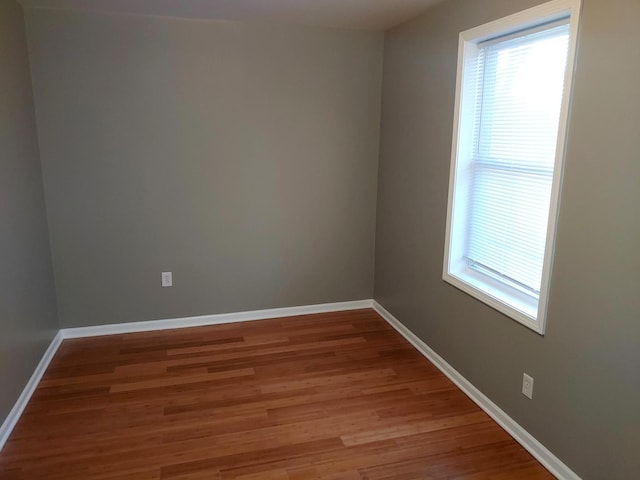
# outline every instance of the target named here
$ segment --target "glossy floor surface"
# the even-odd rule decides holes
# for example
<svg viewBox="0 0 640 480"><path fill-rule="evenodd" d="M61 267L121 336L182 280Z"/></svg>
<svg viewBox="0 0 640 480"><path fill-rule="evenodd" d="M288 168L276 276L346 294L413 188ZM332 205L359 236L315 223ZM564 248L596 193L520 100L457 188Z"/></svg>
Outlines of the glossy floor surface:
<svg viewBox="0 0 640 480"><path fill-rule="evenodd" d="M206 327L64 341L0 456L0 479L8 480L170 479L174 480L267 479L363 479L370 480L483 479L500 480L553 478L544 468L371 309Z"/></svg>

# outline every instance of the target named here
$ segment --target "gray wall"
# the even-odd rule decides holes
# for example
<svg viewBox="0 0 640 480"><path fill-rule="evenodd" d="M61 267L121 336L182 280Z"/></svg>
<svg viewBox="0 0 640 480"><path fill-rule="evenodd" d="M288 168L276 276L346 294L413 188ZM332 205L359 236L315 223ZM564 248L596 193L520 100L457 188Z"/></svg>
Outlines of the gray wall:
<svg viewBox="0 0 640 480"><path fill-rule="evenodd" d="M375 218L383 42L383 34L365 32L131 16L117 16L35 9L27 11L42 159L61 325L67 327L145 320L371 298L373 290ZM174 288L160 288L160 272L174 271Z"/></svg>
<svg viewBox="0 0 640 480"><path fill-rule="evenodd" d="M0 0L0 263L1 267L0 284L0 425L9 412L57 330L56 306L37 140L26 37L22 10L14 0Z"/></svg>
<svg viewBox="0 0 640 480"><path fill-rule="evenodd" d="M566 463L585 479L635 479L640 471L640 293L640 216L637 209L640 204L640 55L640 3L636 0L584 0L567 154L546 335L542 337L441 281L444 245L457 55L458 32L541 3L533 0L449 0L415 20L388 32L385 39L382 129L377 224L375 298ZM535 377L534 399L530 401L519 393L524 370Z"/></svg>
<svg viewBox="0 0 640 480"><path fill-rule="evenodd" d="M76 326L367 298L372 293L382 36L372 33L30 10L28 19L45 184L62 325ZM449 0L421 17L386 34L375 263L375 298L585 479L632 478L639 471L640 425L640 295L640 217L636 210L640 200L640 110L639 5L637 0L585 1L546 336L541 337L441 281L458 32L533 5L540 0ZM10 407L55 330L55 311L22 21L14 2L1 6L1 78L2 120L19 119L1 127L0 189L3 232L0 249L6 274L0 278L2 314L0 415ZM534 401L519 394L523 370L535 376ZM159 283L161 270L174 271L175 287L161 290Z"/></svg>

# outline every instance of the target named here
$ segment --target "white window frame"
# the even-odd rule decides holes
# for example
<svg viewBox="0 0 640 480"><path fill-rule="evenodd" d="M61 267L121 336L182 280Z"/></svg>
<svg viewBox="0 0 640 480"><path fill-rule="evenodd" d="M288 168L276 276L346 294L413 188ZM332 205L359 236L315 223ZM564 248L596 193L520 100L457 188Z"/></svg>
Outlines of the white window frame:
<svg viewBox="0 0 640 480"><path fill-rule="evenodd" d="M566 144L566 138L581 6L581 0L555 0L507 17L460 33L459 42L453 137L443 272L443 280L483 302L542 335L545 331L549 292ZM499 280L470 268L463 258L464 236L467 229L467 207L470 188L468 175L463 175L461 165L469 158L472 145L472 116L475 88L464 77L465 63L478 54L478 44L493 39L563 19L569 17L569 45L555 159L540 295L538 299L516 289Z"/></svg>

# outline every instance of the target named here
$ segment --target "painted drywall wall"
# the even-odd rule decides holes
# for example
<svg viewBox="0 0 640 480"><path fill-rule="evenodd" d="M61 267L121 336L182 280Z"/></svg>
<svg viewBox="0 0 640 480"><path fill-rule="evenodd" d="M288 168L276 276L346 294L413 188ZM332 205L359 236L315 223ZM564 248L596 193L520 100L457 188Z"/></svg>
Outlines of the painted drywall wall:
<svg viewBox="0 0 640 480"><path fill-rule="evenodd" d="M374 240L383 42L383 33L85 13L32 9L27 15L42 160L61 325L67 327L148 320L371 298L373 289ZM162 271L173 271L174 287L161 289Z"/></svg>
<svg viewBox="0 0 640 480"><path fill-rule="evenodd" d="M56 303L42 184L24 19L21 7L14 0L0 0L0 263L2 271L0 278L0 425L5 419L57 331Z"/></svg>
<svg viewBox="0 0 640 480"><path fill-rule="evenodd" d="M640 469L640 330L640 214L640 134L640 57L637 51L640 41L640 3L636 0L584 1L562 195L546 335L542 337L442 281L442 273L456 73L458 32L541 3L529 0L450 0L385 35L385 46L375 281L375 298L584 479L634 479ZM534 399L530 401L520 393L523 371L535 377Z"/></svg>

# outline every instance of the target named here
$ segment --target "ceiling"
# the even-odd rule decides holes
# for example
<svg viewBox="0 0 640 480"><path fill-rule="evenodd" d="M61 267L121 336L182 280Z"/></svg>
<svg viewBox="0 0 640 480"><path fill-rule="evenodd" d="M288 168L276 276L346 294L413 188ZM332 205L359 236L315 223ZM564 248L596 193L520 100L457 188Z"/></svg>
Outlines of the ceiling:
<svg viewBox="0 0 640 480"><path fill-rule="evenodd" d="M384 30L410 19L419 14L430 6L443 0L18 0L26 7L65 9L77 9L108 13L156 15L189 18L268 22L372 30Z"/></svg>

